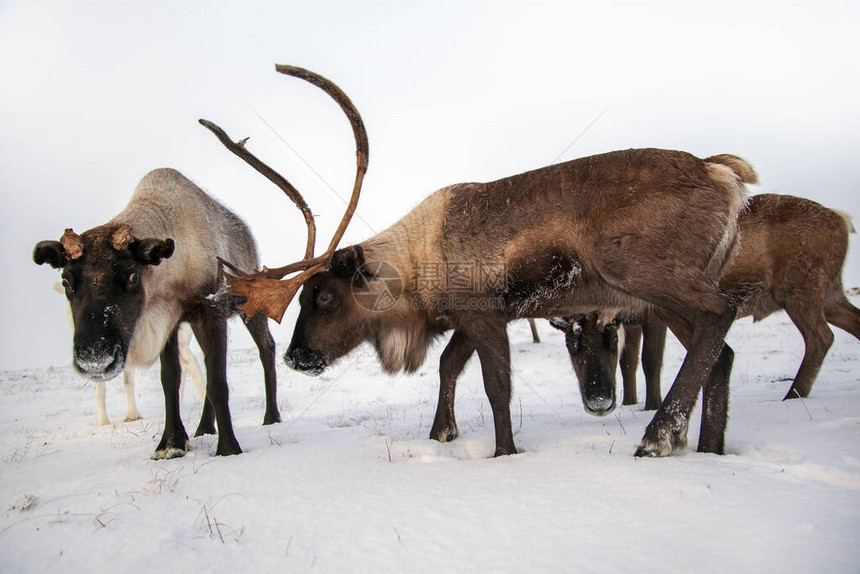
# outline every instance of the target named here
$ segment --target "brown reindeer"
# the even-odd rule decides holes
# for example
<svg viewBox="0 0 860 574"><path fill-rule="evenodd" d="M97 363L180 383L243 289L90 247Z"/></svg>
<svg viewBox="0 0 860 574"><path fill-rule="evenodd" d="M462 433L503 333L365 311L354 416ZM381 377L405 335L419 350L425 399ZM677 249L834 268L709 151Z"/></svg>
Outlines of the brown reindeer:
<svg viewBox="0 0 860 574"><path fill-rule="evenodd" d="M637 405L636 374L639 364L639 351L642 344L642 364L646 380L646 397L645 410L656 410L662 401L659 381L666 335L666 325L647 310L638 321L622 321L595 312L566 318L557 317L550 320L551 325L565 334L565 342L571 363L580 388L580 395L587 413L599 416L607 415L615 409L616 386L615 375L617 366L621 366L623 385L623 405Z"/></svg>
<svg viewBox="0 0 860 574"><path fill-rule="evenodd" d="M338 235L325 255L277 269L230 277L230 292L246 298L245 311L251 315L262 309L278 321L302 283L301 310L285 360L293 368L316 374L366 340L374 346L386 372L415 371L424 360L430 343L447 330L455 331L441 358L440 410L433 428L434 437L443 440L457 434L453 414L441 406L453 402L453 383L474 351L480 358L485 387L494 416L496 455L516 453L510 422L511 376L506 322L518 318L550 317L610 308L640 310L652 305L674 324L691 349L665 404L650 423L636 455L661 457L685 445L689 415L702 385L706 390L699 450L722 453L732 352L722 340L736 313L733 305L717 288L719 276L736 243L737 214L746 202L745 183L756 182L756 175L745 161L725 154L703 160L679 151L645 149L613 152L553 165L493 182L458 184L439 190L387 230L363 242L334 252ZM353 196L355 200L366 165L366 138L357 137L359 164ZM283 282L277 280L294 270L304 272Z"/></svg>
<svg viewBox="0 0 860 574"><path fill-rule="evenodd" d="M727 264L720 286L738 305L738 317L752 316L758 321L779 310L785 310L804 338L805 354L794 380L784 399L807 397L833 340L833 335L827 323L837 326L860 339L860 311L845 298L841 277L850 233L855 232L848 215L803 198L770 194L752 196L748 208L740 214L741 243L737 255ZM624 343L605 334L617 330L617 323L602 323L592 316L577 317L570 320L555 320L551 323L565 332L567 345L572 362L584 364L576 370L586 403L594 401L593 396L603 396L594 388L614 391L618 349L622 347L621 358L624 404L636 404L636 370L638 363L640 339L644 341L642 359L646 382L646 410L657 409L660 403L660 376L666 332L666 325L651 313L642 318L623 323Z"/></svg>
<svg viewBox="0 0 860 574"><path fill-rule="evenodd" d="M258 265L256 247L247 225L174 169L156 169L142 178L125 209L107 223L78 235L68 228L60 240L38 242L32 256L37 265L45 263L62 270L63 285L70 304L74 325L74 364L78 371L95 381L109 380L127 368L151 364L160 356L166 415L164 434L152 458L173 458L185 455L188 438L179 413L179 388L181 377L178 332L180 321L189 323L204 353L207 379L205 407L195 435L215 433L213 414L218 426L217 455L236 454L242 452L232 429L226 375L227 319L237 312L234 298L218 291L222 284L216 257L226 257L250 266ZM266 387L265 425L281 421L276 398L275 348L265 315L248 316L248 328L260 351Z"/></svg>
<svg viewBox="0 0 860 574"><path fill-rule="evenodd" d="M621 350L626 348L624 342L625 331L619 324L600 312L592 312L576 319L554 318L549 321L551 325L565 333L565 341L571 363L579 384L581 397L586 412L598 416L603 416L612 412L616 405L616 393L613 379Z"/></svg>

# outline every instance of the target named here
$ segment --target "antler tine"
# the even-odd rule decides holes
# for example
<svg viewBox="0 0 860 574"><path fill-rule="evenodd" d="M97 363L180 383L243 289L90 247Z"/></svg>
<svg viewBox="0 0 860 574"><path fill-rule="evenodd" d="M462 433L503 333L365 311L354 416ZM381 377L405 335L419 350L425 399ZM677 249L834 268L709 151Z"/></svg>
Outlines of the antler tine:
<svg viewBox="0 0 860 574"><path fill-rule="evenodd" d="M290 198L303 214L308 229L306 249L304 259L313 259L316 234L316 227L312 212L300 192L285 178L245 148L246 138L237 142L233 141L222 128L207 119L198 119L199 123L211 131L219 140L222 144L281 189Z"/></svg>

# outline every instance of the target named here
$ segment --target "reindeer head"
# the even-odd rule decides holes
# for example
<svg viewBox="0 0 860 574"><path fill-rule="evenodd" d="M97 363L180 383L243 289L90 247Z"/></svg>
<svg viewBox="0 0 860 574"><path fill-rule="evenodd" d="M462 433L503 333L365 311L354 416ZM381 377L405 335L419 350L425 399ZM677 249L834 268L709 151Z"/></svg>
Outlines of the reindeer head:
<svg viewBox="0 0 860 574"><path fill-rule="evenodd" d="M616 405L615 390L615 377L619 354L619 323L600 316L596 311L590 314L567 318L555 318L550 321L551 325L564 333L566 344L574 371L578 379L583 403L587 413L603 416L613 411Z"/></svg>
<svg viewBox="0 0 860 574"><path fill-rule="evenodd" d="M119 374L124 367L135 325L143 307L147 270L173 254L174 244L172 239L134 238L128 226L115 224L98 227L78 235L68 228L60 241L42 241L37 244L33 253L33 261L40 265L46 263L62 271L62 284L71 308L74 325L73 359L76 369L94 380L107 380Z"/></svg>
<svg viewBox="0 0 860 574"><path fill-rule="evenodd" d="M357 245L345 248L335 252L328 270L315 275L308 280L299 298L301 308L290 345L284 357L287 364L297 370L318 374L334 361L343 356L364 341L369 341L376 347L384 368L389 372L410 371L419 366L404 351L404 340L396 340L398 336L380 336L377 327L380 323L395 327L395 331L403 333L405 320L403 306L398 304L403 290L402 278L394 267L384 262L366 261L362 247Z"/></svg>

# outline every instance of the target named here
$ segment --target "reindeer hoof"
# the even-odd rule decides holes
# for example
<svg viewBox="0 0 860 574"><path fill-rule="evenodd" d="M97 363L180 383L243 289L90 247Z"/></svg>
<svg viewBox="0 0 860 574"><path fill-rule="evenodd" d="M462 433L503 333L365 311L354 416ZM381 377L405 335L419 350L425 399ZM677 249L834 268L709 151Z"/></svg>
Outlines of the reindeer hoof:
<svg viewBox="0 0 860 574"><path fill-rule="evenodd" d="M785 396L783 400L788 400L792 399L805 398L808 396L808 392L806 393L800 391L792 387Z"/></svg>
<svg viewBox="0 0 860 574"><path fill-rule="evenodd" d="M195 432L193 436L198 437L206 435L212 435L216 434L216 431L214 423L208 424L204 424L202 421Z"/></svg>
<svg viewBox="0 0 860 574"><path fill-rule="evenodd" d="M264 418L263 425L265 426L282 422L281 418L280 413L276 412L272 414L266 414Z"/></svg>
<svg viewBox="0 0 860 574"><path fill-rule="evenodd" d="M686 448L687 442L688 421L687 416L679 412L668 414L661 407L647 427L644 435L634 455L638 457L663 457L668 456L674 451Z"/></svg>
<svg viewBox="0 0 860 574"><path fill-rule="evenodd" d="M187 436L183 428L181 432L167 433L166 429L158 446L153 454L150 458L154 460L161 460L177 458L184 456L188 450L192 450L192 446L188 440Z"/></svg>
<svg viewBox="0 0 860 574"><path fill-rule="evenodd" d="M654 433L651 433L651 429L646 430L646 433L634 454L635 457L666 457L676 450L682 450L687 446L686 430L686 426L682 429L673 431L659 430ZM649 437L650 434L657 434L656 438Z"/></svg>
<svg viewBox="0 0 860 574"><path fill-rule="evenodd" d="M495 458L509 455L518 454L517 448L513 447L507 448L501 447L497 447L494 453L493 457Z"/></svg>
<svg viewBox="0 0 860 574"><path fill-rule="evenodd" d="M242 454L243 452L240 446L236 443L235 445L227 446L223 446L219 445L216 450L216 456L228 456Z"/></svg>
<svg viewBox="0 0 860 574"><path fill-rule="evenodd" d="M186 450L181 449L177 448L170 448L166 449L156 450L150 458L153 460L165 460L183 457L186 453Z"/></svg>
<svg viewBox="0 0 860 574"><path fill-rule="evenodd" d="M129 415L125 418L123 422L125 423L137 421L142 419L141 415L139 413L137 414Z"/></svg>
<svg viewBox="0 0 860 574"><path fill-rule="evenodd" d="M650 457L664 457L670 455L672 451L671 446L667 444L649 443L643 440L635 451L634 456L639 458Z"/></svg>
<svg viewBox="0 0 860 574"><path fill-rule="evenodd" d="M225 456L241 454L243 452L238 442L232 432L221 432L218 437L218 441L216 451L216 456Z"/></svg>
<svg viewBox="0 0 860 574"><path fill-rule="evenodd" d="M193 450L192 445L186 441L185 448L176 447L174 446L157 449L150 458L153 460L166 460L184 457L187 451Z"/></svg>
<svg viewBox="0 0 860 574"><path fill-rule="evenodd" d="M431 429L430 438L432 440L436 440L442 443L451 442L457 438L459 434L456 425L446 428L435 428Z"/></svg>
<svg viewBox="0 0 860 574"><path fill-rule="evenodd" d="M721 440L719 443L710 444L712 443L702 443L701 440L699 446L698 444L697 452L702 453L707 453L711 454L724 455L724 447Z"/></svg>

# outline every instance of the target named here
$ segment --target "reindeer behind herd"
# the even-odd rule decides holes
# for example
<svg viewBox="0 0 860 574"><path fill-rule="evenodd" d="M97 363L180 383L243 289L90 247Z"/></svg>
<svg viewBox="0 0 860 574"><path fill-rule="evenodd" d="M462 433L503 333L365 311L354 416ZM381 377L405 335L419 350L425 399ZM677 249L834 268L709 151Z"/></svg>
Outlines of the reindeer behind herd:
<svg viewBox="0 0 860 574"><path fill-rule="evenodd" d="M63 269L64 284L75 316L75 365L87 376L100 380L118 373L125 364L150 363L160 354L167 415L164 434L155 457L184 455L187 437L178 414L176 326L180 320L191 322L206 357L207 405L197 433L210 431L213 408L219 429L217 455L242 452L233 434L227 402L225 321L239 306L259 347L266 375L267 423L278 420L272 359L274 349L264 315L279 321L302 285L299 316L284 360L295 369L317 375L364 341L373 345L385 372L414 371L424 362L431 343L448 331L453 332L440 360L440 395L431 437L444 442L458 435L453 409L456 380L470 357L477 353L494 419L496 456L516 453L510 419L511 375L507 322L521 318L548 318L599 312L634 316L651 311L671 328L688 350L682 367L642 438L636 456L665 456L686 445L689 417L701 388L704 403L698 451L723 453L729 379L734 354L723 340L739 308L736 298L725 296L718 283L739 245L739 216L747 202L747 185L758 181L749 163L729 154L701 159L681 151L634 149L591 156L484 183L455 184L436 191L387 230L360 243L336 249L355 210L368 163L368 143L363 121L349 98L329 80L301 68L279 65L276 70L317 85L337 102L350 120L356 142L357 168L350 203L325 253L314 257L315 227L310 209L296 188L211 122L200 120L233 152L281 188L303 212L309 233L303 261L260 272L249 231L238 219L174 170L157 170L144 178L126 209L107 224L79 235L68 229L61 240L39 243L33 259ZM227 268L228 296L221 289L220 264Z"/></svg>
<svg viewBox="0 0 860 574"><path fill-rule="evenodd" d="M832 324L860 339L860 311L846 299L841 278L850 233L856 232L848 215L803 198L770 194L753 196L739 219L742 239L738 253L726 266L719 287L738 304L738 317L751 316L757 321L784 309L803 337L806 351L785 399L807 397L834 338L827 324ZM595 314L552 320L552 325L565 333L567 347L587 410L595 415L607 414L614 406L616 365L622 365L623 405L636 404L636 372L643 333L642 360L646 383L646 410L658 409L661 396L660 382L666 327L654 314L645 312L642 316L613 321Z"/></svg>

